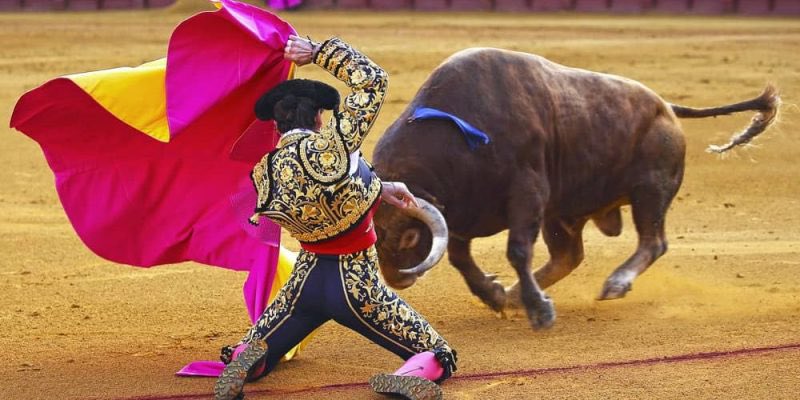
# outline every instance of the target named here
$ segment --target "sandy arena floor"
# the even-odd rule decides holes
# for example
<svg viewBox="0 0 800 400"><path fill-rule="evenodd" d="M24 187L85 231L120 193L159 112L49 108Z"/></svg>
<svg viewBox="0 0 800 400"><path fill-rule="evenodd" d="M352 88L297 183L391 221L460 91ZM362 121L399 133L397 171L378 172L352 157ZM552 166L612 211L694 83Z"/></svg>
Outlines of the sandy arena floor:
<svg viewBox="0 0 800 400"><path fill-rule="evenodd" d="M284 14L299 31L320 39L334 33L354 43L392 73L390 97L368 143L368 154L383 130L403 109L432 68L452 52L471 46L493 46L538 53L563 64L623 75L643 82L670 101L693 106L718 105L756 96L767 82L775 82L784 94L782 121L750 147L723 159L703 152L708 144L725 142L730 134L746 124L751 115L684 122L688 145L686 179L667 219L671 250L636 282L626 299L604 302L594 300L606 276L634 250L635 234L627 212L625 233L619 238L604 238L594 227L587 227L585 263L551 290L559 315L553 330L532 332L522 314L501 320L472 297L456 271L445 261L403 296L430 319L460 353L459 373L444 385L446 399L796 399L800 390L800 153L797 137L800 121L800 19L621 17L557 15L315 13ZM215 358L221 345L236 341L249 325L240 292L245 275L190 263L146 270L110 263L90 253L73 232L56 197L50 172L36 143L19 133L2 126L0 136L0 344L7 355L0 369L2 399L209 399L214 380L178 378L172 374L190 360ZM170 31L186 14L157 11L95 14L0 14L0 121L8 121L15 101L23 92L62 74L136 64L163 56ZM315 399L380 399L364 385L370 375L397 367L399 360L350 332L329 323L299 358L283 365L269 377L248 387L248 398ZM509 284L514 274L504 258L505 234L477 241L476 260ZM300 77L328 79L317 68L301 68ZM537 245L537 265L546 259L543 247Z"/></svg>

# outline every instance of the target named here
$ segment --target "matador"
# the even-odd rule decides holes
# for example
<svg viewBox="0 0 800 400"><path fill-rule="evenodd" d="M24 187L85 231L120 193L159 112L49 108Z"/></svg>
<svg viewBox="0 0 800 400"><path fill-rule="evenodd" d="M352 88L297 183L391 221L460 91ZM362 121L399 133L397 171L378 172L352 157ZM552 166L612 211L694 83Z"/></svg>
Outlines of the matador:
<svg viewBox="0 0 800 400"><path fill-rule="evenodd" d="M377 256L374 245L377 239L372 217L381 200L398 207L416 207L414 197L402 182L382 182L362 155L360 149L384 102L388 81L386 72L367 57L336 37L319 44L293 35L287 42L284 57L300 65L315 63L349 86L350 92L342 102L336 89L319 81L300 79L287 80L268 91L255 103L256 116L262 120L274 120L281 135L278 145L255 166L251 175L259 197L251 223L258 224L262 216L276 222L300 242L301 248L291 276L270 305L237 345L224 347L221 358L227 366L214 387L216 400L243 398L244 383L267 376L286 352L322 324L332 319L406 360L401 368L390 374L379 374L370 378L370 384L376 392L406 396L411 399L440 399L442 395L438 383L450 377L456 369L456 353L427 320L384 284L378 275ZM323 126L322 110L332 110L333 117Z"/></svg>

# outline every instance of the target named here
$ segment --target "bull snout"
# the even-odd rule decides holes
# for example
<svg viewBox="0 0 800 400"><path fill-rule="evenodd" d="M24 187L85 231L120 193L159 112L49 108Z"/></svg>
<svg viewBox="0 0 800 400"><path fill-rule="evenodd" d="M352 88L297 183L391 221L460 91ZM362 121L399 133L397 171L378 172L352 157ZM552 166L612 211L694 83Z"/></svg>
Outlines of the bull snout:
<svg viewBox="0 0 800 400"><path fill-rule="evenodd" d="M400 273L391 279L385 277L386 283L394 289L398 290L402 290L410 287L414 285L421 275L422 274L404 274Z"/></svg>
<svg viewBox="0 0 800 400"><path fill-rule="evenodd" d="M408 288L414 285L423 274L413 273L407 273L401 268L393 262L388 262L384 259L379 261L379 265L384 282L393 289L400 290Z"/></svg>

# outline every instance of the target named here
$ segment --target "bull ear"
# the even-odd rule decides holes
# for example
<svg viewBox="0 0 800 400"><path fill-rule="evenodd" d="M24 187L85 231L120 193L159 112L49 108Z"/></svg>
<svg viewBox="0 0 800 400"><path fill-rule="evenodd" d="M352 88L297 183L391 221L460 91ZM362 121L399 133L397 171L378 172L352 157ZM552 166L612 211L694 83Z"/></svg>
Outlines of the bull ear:
<svg viewBox="0 0 800 400"><path fill-rule="evenodd" d="M413 228L404 231L399 241L398 247L400 250L414 248L418 243L421 235L419 229Z"/></svg>

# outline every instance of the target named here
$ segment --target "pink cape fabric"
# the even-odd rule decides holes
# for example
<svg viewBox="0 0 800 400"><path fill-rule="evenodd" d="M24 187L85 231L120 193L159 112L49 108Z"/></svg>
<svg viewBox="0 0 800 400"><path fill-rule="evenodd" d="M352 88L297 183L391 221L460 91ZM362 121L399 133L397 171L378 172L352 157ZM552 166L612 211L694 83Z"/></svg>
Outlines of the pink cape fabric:
<svg viewBox="0 0 800 400"><path fill-rule="evenodd" d="M38 142L54 174L57 191L69 220L84 243L97 254L111 261L142 267L191 261L250 273L243 289L251 321L257 320L267 303L279 254L280 228L265 220L257 227L247 224L256 196L248 175L261 156L273 148L278 137L273 124L256 121L252 108L259 95L290 76L292 65L281 57L288 36L297 33L288 23L259 8L229 0L222 0L222 9L198 14L178 25L169 42L166 74L167 114L170 130L169 143L157 141L116 118L69 78L57 78L21 96L12 115L11 125ZM218 376L222 363L202 362L186 366L182 374Z"/></svg>

